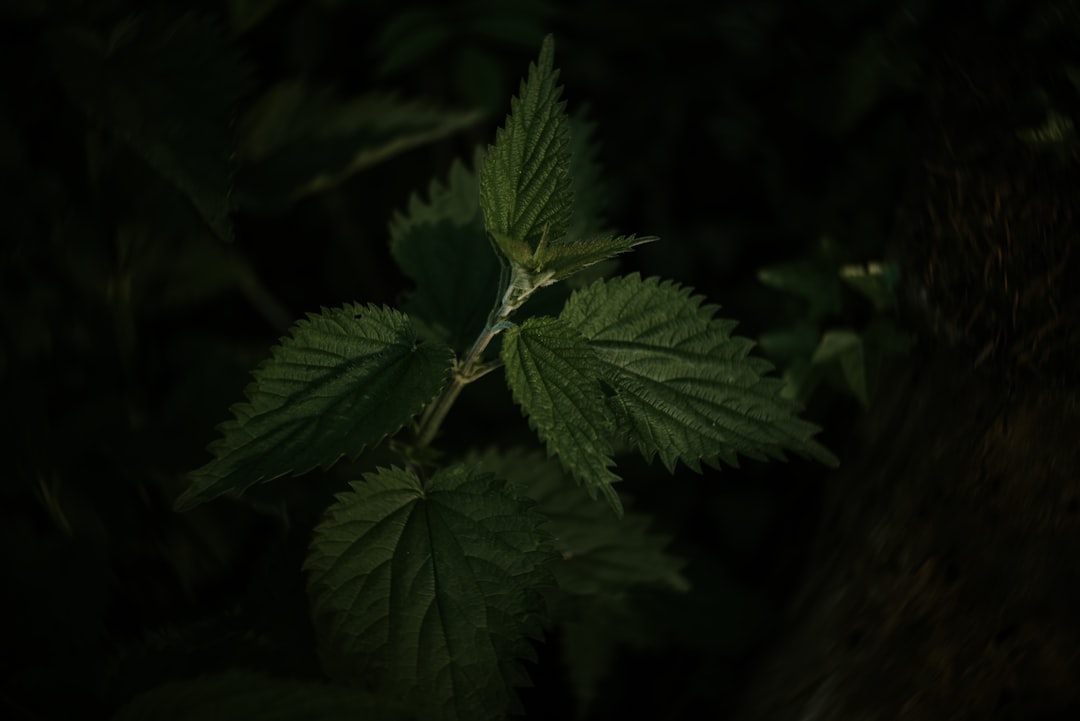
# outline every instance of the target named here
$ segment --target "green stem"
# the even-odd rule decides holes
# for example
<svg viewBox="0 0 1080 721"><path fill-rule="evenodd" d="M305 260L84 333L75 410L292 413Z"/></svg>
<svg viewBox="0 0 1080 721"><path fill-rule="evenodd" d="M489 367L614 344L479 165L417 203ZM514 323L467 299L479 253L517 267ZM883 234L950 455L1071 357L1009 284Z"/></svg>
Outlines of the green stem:
<svg viewBox="0 0 1080 721"><path fill-rule="evenodd" d="M443 392L426 410L421 419L417 432L417 448L427 447L433 441L448 413L464 387L492 370L492 366L482 366L483 353L495 337L510 326L508 319L543 283L527 272L514 268L498 306L492 311L484 328L462 361L456 365L451 382Z"/></svg>
<svg viewBox="0 0 1080 721"><path fill-rule="evenodd" d="M462 363L455 368L454 376L450 384L433 404L429 406L422 419L418 432L417 446L421 448L428 446L435 437L443 421L465 385L472 381L473 371L483 352L502 328L487 326L478 337Z"/></svg>

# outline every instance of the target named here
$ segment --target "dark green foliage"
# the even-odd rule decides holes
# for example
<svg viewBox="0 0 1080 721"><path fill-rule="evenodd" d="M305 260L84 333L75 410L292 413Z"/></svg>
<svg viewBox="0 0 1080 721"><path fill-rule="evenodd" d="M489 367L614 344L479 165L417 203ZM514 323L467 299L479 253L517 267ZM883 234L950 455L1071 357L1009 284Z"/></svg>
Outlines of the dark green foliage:
<svg viewBox="0 0 1080 721"><path fill-rule="evenodd" d="M565 112L565 101L559 101L563 89L556 84L558 75L554 68L554 47L550 36L545 42L536 65L531 66L528 79L523 81L518 95L511 102L511 114L496 136L496 142L488 151L480 176L480 200L486 226L503 256L510 262L525 263L544 245L556 242L564 236L571 223L573 182L570 173L569 120Z"/></svg>
<svg viewBox="0 0 1080 721"><path fill-rule="evenodd" d="M220 426L223 438L212 446L216 459L192 475L192 485L177 502L177 509L186 509L227 492L238 491L288 473L302 473L318 466L328 468L343 455L357 456L364 447L398 431L415 414L440 391L449 370L449 349L434 343L418 344L407 318L398 312L370 307L347 306L309 315L254 373L254 381L246 391L247 401L231 408L236 418Z"/></svg>
<svg viewBox="0 0 1080 721"><path fill-rule="evenodd" d="M467 0L463 2L420 4L396 13L379 29L372 48L379 76L397 78L420 71L451 90L453 95L494 111L503 109L505 100L504 93L517 74L500 61L507 48L516 48L531 54L543 38L556 9L546 0L519 0L511 4L495 0Z"/></svg>
<svg viewBox="0 0 1080 721"><path fill-rule="evenodd" d="M752 346L750 340L730 336L735 322L714 319L715 306L701 306L702 298L673 283L631 276L616 280L598 282L572 296L560 317L583 334L600 360L604 380L615 391L610 402L621 424L643 455L650 459L657 453L671 472L679 459L697 471L702 461L712 464L719 459L737 466L736 453L757 459L782 458L786 449L834 466L837 458L811 438L820 429L796 417L800 407L780 397L781 383L764 375L772 368L766 361L747 356Z"/></svg>
<svg viewBox="0 0 1080 721"><path fill-rule="evenodd" d="M612 486L615 445L624 437L648 459L658 455L671 472L680 460L694 470L722 459L735 466L737 453L765 461L790 450L833 465L836 457L811 439L818 427L801 420L765 361L749 356L750 342L730 335L734 322L713 319L714 308L675 283L631 276L595 283L572 294L559 317L535 316L516 326L511 318L536 291L651 238L596 236L570 237L575 197L566 117L548 36L493 147L477 159L479 179L460 165L453 166L448 186L432 185L427 202L416 199L391 224L391 251L417 286L407 301L430 340L419 343L408 317L396 311L350 305L307 317L254 373L254 381L212 448L216 459L198 471L177 506L186 509L226 492L358 455L417 416L414 439L398 438L396 448L406 466L367 473L334 501L316 531L304 566L323 668L342 683L369 685L389 698L408 698L424 719L499 719L518 706L512 689L528 680L515 658L535 658L528 640L538 635L544 615L538 600L551 572L574 607L619 604L625 592L638 585L662 585L684 591L687 585L642 516L624 517L622 502ZM464 387L496 367L483 354L500 333L507 386L538 435L591 498L558 488L563 476L548 470L525 490L540 502L535 511L508 483L473 466L455 465L428 472L436 457L427 450ZM501 270L495 288L491 262L478 258L480 232L490 236ZM597 679L595 668L578 668L578 694L588 699ZM573 228L589 228L597 211L587 203ZM514 478L518 472L495 454L484 461ZM591 505L600 491L621 523ZM563 561L550 550L542 528L550 532ZM495 301L485 318L479 312L484 296ZM461 354L450 365L446 340ZM591 647L608 649L613 642L597 637Z"/></svg>
<svg viewBox="0 0 1080 721"><path fill-rule="evenodd" d="M680 572L686 562L666 551L670 538L652 531L649 515L630 511L621 518L614 517L604 505L590 502L588 490L567 482L566 474L554 459L546 458L539 452L520 449L501 450L493 448L468 457L485 470L507 478L537 503L536 510L545 520L542 528L551 536L554 549L562 560L551 565L557 585L563 593L581 598L602 597L622 600L635 588L641 586L657 586L679 591L687 591L688 583Z"/></svg>
<svg viewBox="0 0 1080 721"><path fill-rule="evenodd" d="M503 344L502 357L506 366L506 379L515 399L552 454L557 456L595 498L600 490L619 514L623 510L611 483L619 478L608 469L613 465L611 442L615 429L614 420L606 409L600 381L601 373L598 359L584 338L572 327L556 318L532 318L509 331Z"/></svg>
<svg viewBox="0 0 1080 721"><path fill-rule="evenodd" d="M424 718L467 719L498 719L517 706L512 689L528 680L515 659L534 657L527 639L539 635L540 608L537 588L544 583L544 565L549 552L538 527L543 520L501 480L461 465L441 470L425 482L403 469L382 469L351 485L351 492L339 495L315 533L307 563L313 618L322 635L324 664L332 675L348 684L364 678L390 697L410 699Z"/></svg>
<svg viewBox="0 0 1080 721"><path fill-rule="evenodd" d="M830 406L832 395L793 392L798 371L870 400L878 351L896 346L906 277L840 271L883 250L928 54L914 39L956 28L928 3L805 7L742 1L673 20L672 7L585 2L569 10L548 3L7 3L0 75L0 199L8 227L0 245L0 389L8 444L9 653L18 663L0 687L14 717L233 715L396 717L403 674L368 670L374 655L309 620L317 595L312 534L329 516L377 510L357 488L386 473L427 493L451 472L554 551L493 604L519 605L493 645L527 661L487 672L483 717L520 694L528 717L686 717L684 698L706 699L712 713L737 702L747 647L773 627L822 469L804 463L763 465L739 459L794 454L831 461L788 399L814 399L810 413L839 448L846 417ZM487 157L514 157L497 139L521 126L538 184L503 188L491 205L515 222L521 261L493 252L480 192L480 175L506 176L510 164L484 166ZM1058 149L1067 159L1076 124L1067 96L1052 90L1015 128L1031 147ZM814 268L804 295L785 296L755 282L754 268L791 266L825 233L846 253ZM527 97L534 79L556 106L544 110L551 145L529 144L522 99L505 119L506 97ZM750 345L695 294L721 303L784 374L782 390ZM1040 48L1061 34L1049 4L1018 25ZM452 535L485 559L493 536L455 515ZM260 368L225 435L203 452L250 370ZM562 75L546 52L523 89L515 81L555 28ZM412 495L399 513L416 521L452 507ZM774 421L740 423L726 411L754 399ZM744 468L717 474L710 463L740 460ZM512 691L526 672L540 688ZM440 585L438 597L476 596Z"/></svg>
<svg viewBox="0 0 1080 721"><path fill-rule="evenodd" d="M655 632L647 629L650 622L632 605L636 594L653 589L682 593L691 589L681 571L686 563L667 549L671 538L654 530L650 515L631 510L618 518L604 504L592 503L587 490L569 482L559 463L535 451L490 449L468 457L487 471L506 477L537 502L536 510L546 519L542 529L549 534L560 559L550 565L558 588L547 592L553 615L560 620L559 629L567 675L584 713L597 694L600 681L606 676L616 653L624 646L656 642Z"/></svg>
<svg viewBox="0 0 1080 721"><path fill-rule="evenodd" d="M451 111L414 101L407 102L387 94L372 94L342 100L329 90L313 88L303 81L291 80L274 86L255 102L241 122L240 156L244 164L240 203L254 207L277 208L299 198L336 187L353 175L403 151L441 138L474 124L480 115L472 111Z"/></svg>
<svg viewBox="0 0 1080 721"><path fill-rule="evenodd" d="M825 242L813 260L760 269L758 279L766 285L794 296L805 302L803 314L788 326L763 333L759 339L763 351L782 367L785 384L782 395L806 403L823 380L830 380L837 388L853 397L865 408L870 407L876 386L878 369L883 357L907 352L911 341L896 325L893 319L897 305L899 270L895 265L878 263L839 265L834 244ZM875 314L860 331L844 326L828 326L829 321L840 316L850 302L851 292L845 292L845 284L865 302L869 301Z"/></svg>
<svg viewBox="0 0 1080 721"><path fill-rule="evenodd" d="M48 38L52 59L64 88L89 119L125 142L168 180L186 194L207 224L222 238L231 239L232 138L231 127L237 103L249 86L249 72L219 26L214 21L189 15L174 18L146 15L123 20L102 33L85 28L68 28Z"/></svg>
<svg viewBox="0 0 1080 721"><path fill-rule="evenodd" d="M528 79L523 81L519 95L511 100L511 114L496 136L496 144L489 149L480 176L480 200L486 228L505 262L525 268L541 286L565 279L585 267L630 250L635 246L656 238L597 234L591 226L595 221L595 205L589 202L590 159L586 147L580 144L577 149L581 157L574 168L571 152L570 121L564 110L565 102L559 100L562 90L557 84L558 74L553 65L553 43L549 37L544 43L537 65L531 66ZM575 182L585 186L586 203L576 209ZM584 171L576 181L570 170Z"/></svg>
<svg viewBox="0 0 1080 721"><path fill-rule="evenodd" d="M500 271L499 262L487 240L480 211L478 183L475 173L456 160L451 169L447 184L432 182L426 203L415 195L410 199L407 213L399 213L390 224L391 251L395 260L416 286L404 302L404 307L423 333L447 343L459 353L464 353L481 330L498 288ZM474 168L483 160L479 152L474 161Z"/></svg>

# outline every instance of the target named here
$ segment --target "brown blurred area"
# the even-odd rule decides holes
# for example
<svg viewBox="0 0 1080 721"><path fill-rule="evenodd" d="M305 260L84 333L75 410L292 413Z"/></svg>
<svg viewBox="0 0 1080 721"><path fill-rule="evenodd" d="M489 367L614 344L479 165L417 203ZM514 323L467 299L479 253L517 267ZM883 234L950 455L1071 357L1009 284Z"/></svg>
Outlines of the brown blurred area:
<svg viewBox="0 0 1080 721"><path fill-rule="evenodd" d="M1052 82L1060 67L985 40L969 39L942 57L927 97L923 157L913 158L908 196L903 200L892 244L908 282L908 311L921 327L919 352L892 368L874 411L859 431L858 449L832 479L814 553L785 627L747 695L741 718L762 720L991 719L1080 719L1080 383L1076 369L1080 338L1080 231L1075 216L1080 204L1080 156L1075 147L1049 149L1027 141L1007 119L1016 115L1015 101L1037 83Z"/></svg>

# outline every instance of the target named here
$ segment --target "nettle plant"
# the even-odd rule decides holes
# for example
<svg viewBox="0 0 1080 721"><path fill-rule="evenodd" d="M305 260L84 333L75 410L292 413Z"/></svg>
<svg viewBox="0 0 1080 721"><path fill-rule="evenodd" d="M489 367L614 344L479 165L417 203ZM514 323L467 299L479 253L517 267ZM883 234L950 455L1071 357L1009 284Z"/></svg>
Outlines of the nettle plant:
<svg viewBox="0 0 1080 721"><path fill-rule="evenodd" d="M591 213L588 151L571 134L548 36L492 146L476 157L474 174L458 162L445 185L434 184L426 202L417 198L391 223L392 253L417 286L402 311L370 305L324 309L300 321L253 373L254 379L211 449L214 459L195 472L175 507L183 509L278 478L324 468L388 440L401 465L374 469L337 496L313 534L304 568L322 664L331 679L362 688L378 704L403 704L422 719L497 719L519 710L514 688L529 681L519 661L535 659L533 647L562 596L614 598L641 582L684 587L677 560L664 553L665 539L648 531L648 519L625 511L615 488L615 451L632 448L674 472L679 462L698 472L702 464L737 464L737 454L760 460L783 458L786 450L833 465L835 457L812 438L819 428L801 419L766 361L749 355L751 341L731 335L735 322L713 317L716 309L674 282L631 275L579 284L557 315L527 314L523 307L538 291L654 238L605 234ZM548 458L524 450L488 448L444 464L432 446L456 400L468 384L501 368L514 399L547 449Z"/></svg>

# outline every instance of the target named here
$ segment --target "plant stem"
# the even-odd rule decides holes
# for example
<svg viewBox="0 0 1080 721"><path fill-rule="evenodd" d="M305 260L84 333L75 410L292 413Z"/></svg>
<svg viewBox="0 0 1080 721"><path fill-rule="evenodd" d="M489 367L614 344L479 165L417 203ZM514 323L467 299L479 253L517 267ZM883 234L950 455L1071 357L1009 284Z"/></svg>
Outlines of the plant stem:
<svg viewBox="0 0 1080 721"><path fill-rule="evenodd" d="M455 369L454 376L450 384L433 404L428 408L423 417L418 432L417 446L421 448L428 446L434 438L447 414L463 388L472 380L473 371L483 352L493 339L503 328L499 327L486 326L476 340L462 363Z"/></svg>
<svg viewBox="0 0 1080 721"><path fill-rule="evenodd" d="M421 419L417 432L417 448L427 447L434 439L443 421L464 387L487 373L491 368L478 369L484 352L493 339L510 325L507 319L541 286L532 275L514 268L509 282L498 305L491 313L485 326L462 361L456 365L451 383L443 392L426 410Z"/></svg>

